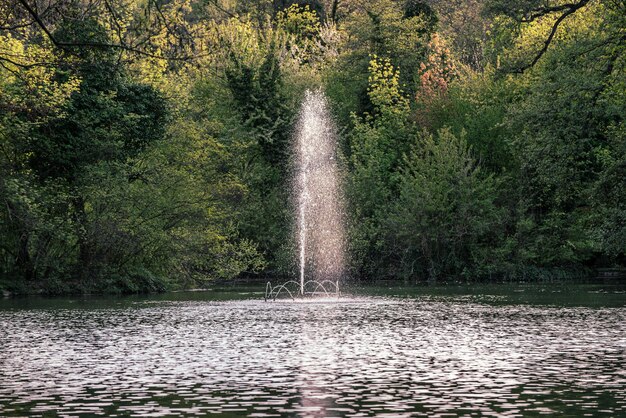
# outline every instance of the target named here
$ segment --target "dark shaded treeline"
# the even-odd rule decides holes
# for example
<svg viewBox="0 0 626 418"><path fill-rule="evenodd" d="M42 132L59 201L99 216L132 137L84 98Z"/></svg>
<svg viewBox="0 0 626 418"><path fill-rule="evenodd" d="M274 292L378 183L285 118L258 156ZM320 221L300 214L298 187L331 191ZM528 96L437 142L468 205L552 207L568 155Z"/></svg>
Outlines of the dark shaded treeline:
<svg viewBox="0 0 626 418"><path fill-rule="evenodd" d="M247 275L293 275L296 270L289 203L290 141L300 98L305 89L323 85L332 105L339 129L349 213L350 276L355 280L522 279L583 276L595 268L624 266L626 247L626 142L625 2L604 0L502 2L498 0L384 1L354 0L293 2L160 0L146 3L127 0L101 2L10 0L0 5L0 288L16 291L73 292L138 292L204 285L207 281Z"/></svg>

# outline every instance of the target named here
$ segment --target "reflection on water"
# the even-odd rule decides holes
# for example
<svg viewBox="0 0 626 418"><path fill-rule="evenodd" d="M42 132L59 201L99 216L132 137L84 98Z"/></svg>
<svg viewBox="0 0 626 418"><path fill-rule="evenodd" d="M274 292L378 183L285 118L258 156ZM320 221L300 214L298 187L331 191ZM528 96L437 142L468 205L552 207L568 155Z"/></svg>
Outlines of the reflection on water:
<svg viewBox="0 0 626 418"><path fill-rule="evenodd" d="M595 415L616 416L626 414L626 307L595 308L484 304L465 300L430 297L410 299L373 297L321 303L267 303L256 301L185 301L132 304L99 309L0 309L0 415L89 415L160 416L222 414L249 416L298 415L302 416L445 415Z"/></svg>

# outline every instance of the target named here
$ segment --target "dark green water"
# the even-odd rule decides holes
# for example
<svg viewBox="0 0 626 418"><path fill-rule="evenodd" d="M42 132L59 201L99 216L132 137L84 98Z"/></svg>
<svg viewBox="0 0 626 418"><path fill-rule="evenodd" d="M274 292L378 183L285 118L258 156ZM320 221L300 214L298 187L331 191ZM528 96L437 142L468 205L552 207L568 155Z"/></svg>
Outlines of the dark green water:
<svg viewBox="0 0 626 418"><path fill-rule="evenodd" d="M0 416L202 416L213 413L228 416L606 416L626 416L626 290L625 286L547 284L543 285L491 285L423 287L367 287L339 300L264 303L262 286L201 292L182 292L147 297L35 299L0 299Z"/></svg>

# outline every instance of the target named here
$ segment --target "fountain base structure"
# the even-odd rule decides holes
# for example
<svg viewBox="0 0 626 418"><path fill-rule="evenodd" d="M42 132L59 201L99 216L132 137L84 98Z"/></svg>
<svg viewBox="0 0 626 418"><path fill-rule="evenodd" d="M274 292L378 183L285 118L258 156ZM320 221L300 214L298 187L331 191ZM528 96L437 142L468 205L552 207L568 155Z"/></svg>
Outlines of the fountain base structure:
<svg viewBox="0 0 626 418"><path fill-rule="evenodd" d="M272 286L271 282L267 282L264 297L265 301L274 301L278 298L289 298L293 300L297 298L330 297L340 297L339 281L326 280L322 281L310 280L302 283L292 280L285 283L274 286Z"/></svg>

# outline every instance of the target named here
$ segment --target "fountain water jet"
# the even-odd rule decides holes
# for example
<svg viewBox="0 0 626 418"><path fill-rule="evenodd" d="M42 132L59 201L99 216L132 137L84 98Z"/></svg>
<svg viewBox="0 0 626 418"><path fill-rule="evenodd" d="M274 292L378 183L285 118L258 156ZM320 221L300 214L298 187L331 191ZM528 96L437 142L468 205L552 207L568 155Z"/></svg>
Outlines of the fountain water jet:
<svg viewBox="0 0 626 418"><path fill-rule="evenodd" d="M313 91L307 90L299 114L294 144L294 171L293 186L296 210L296 234L299 256L299 283L292 280L275 287L267 283L265 299L275 299L282 291L291 296L308 296L320 293L328 297L331 293L339 295L339 281L344 273L345 258L344 207L341 181L336 148L336 134L326 99L322 91L320 89Z"/></svg>

